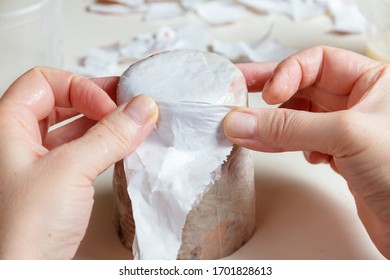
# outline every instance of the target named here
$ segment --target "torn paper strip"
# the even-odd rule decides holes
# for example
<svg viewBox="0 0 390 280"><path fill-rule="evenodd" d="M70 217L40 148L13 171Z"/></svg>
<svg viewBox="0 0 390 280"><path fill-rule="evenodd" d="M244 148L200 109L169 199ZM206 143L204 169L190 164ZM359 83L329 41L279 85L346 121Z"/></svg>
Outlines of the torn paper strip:
<svg viewBox="0 0 390 280"><path fill-rule="evenodd" d="M295 21L299 21L325 14L326 8L324 1L306 0L264 0L260 1L256 0L238 0L238 2L247 6L251 9L259 13L272 14L284 14L290 17Z"/></svg>
<svg viewBox="0 0 390 280"><path fill-rule="evenodd" d="M255 44L251 44L244 42L229 42L218 40L212 40L212 50L228 58L233 61L242 62L252 61L253 62L276 61L280 61L297 52L299 49L284 47L279 42L271 40L263 42L259 45Z"/></svg>
<svg viewBox="0 0 390 280"><path fill-rule="evenodd" d="M133 254L136 259L176 259L181 245L183 228L188 214L194 205L198 203L202 196L220 176L220 169L232 149L232 144L225 138L222 127L223 118L232 108L228 106L216 106L207 104L185 103L168 103L158 102L160 116L156 128L144 143L132 154L124 160L126 176L129 178L128 191L132 201L134 218L136 226L136 239L133 245Z"/></svg>
<svg viewBox="0 0 390 280"><path fill-rule="evenodd" d="M253 10L254 11L261 13L276 13L289 14L291 10L289 1L281 0L260 0L262 1L256 0L237 0L238 2L247 6Z"/></svg>
<svg viewBox="0 0 390 280"><path fill-rule="evenodd" d="M290 14L294 21L301 21L309 18L318 17L316 16L324 15L326 10L326 6L322 2L313 0L290 0Z"/></svg>
<svg viewBox="0 0 390 280"><path fill-rule="evenodd" d="M132 7L139 7L144 5L146 1L144 0L104 0L99 2L108 2L120 4L126 5Z"/></svg>
<svg viewBox="0 0 390 280"><path fill-rule="evenodd" d="M195 7L195 11L197 12L198 16L204 20L208 23L213 25L217 25L233 23L239 21L243 15L245 8L244 6L228 1L210 1L212 2L207 2L199 4Z"/></svg>
<svg viewBox="0 0 390 280"><path fill-rule="evenodd" d="M188 10L192 10L197 6L202 3L210 1L208 0L180 0L180 4L186 9Z"/></svg>
<svg viewBox="0 0 390 280"><path fill-rule="evenodd" d="M144 6L133 6L135 7L118 4L106 4L96 3L92 3L87 6L87 10L91 12L102 14L115 15L123 15L142 12L144 11L146 7Z"/></svg>
<svg viewBox="0 0 390 280"><path fill-rule="evenodd" d="M145 11L143 19L147 21L151 20L162 19L172 18L182 16L185 14L185 10L181 7L179 3L173 2L153 2L149 4L148 5L146 11Z"/></svg>
<svg viewBox="0 0 390 280"><path fill-rule="evenodd" d="M343 33L358 33L363 31L365 27L366 21L359 9L355 1L347 0L339 1L341 0L328 0L327 3L328 10L333 21L333 31Z"/></svg>
<svg viewBox="0 0 390 280"><path fill-rule="evenodd" d="M119 52L120 58L121 60L126 59L141 59L152 53L156 49L154 48L155 44L155 38L154 34L146 32L145 33L141 33L132 39L132 40L122 44L119 47Z"/></svg>
<svg viewBox="0 0 390 280"><path fill-rule="evenodd" d="M120 59L141 59L155 53L178 49L193 49L203 51L207 50L209 39L209 28L204 24L194 24L190 25L186 25L177 29L173 29L167 26L161 26L156 33L141 33L130 41L121 44L119 49L120 53Z"/></svg>
<svg viewBox="0 0 390 280"><path fill-rule="evenodd" d="M119 56L117 48L118 46L114 45L109 47L97 49L91 49L85 57L81 60L81 65L76 67L71 70L80 74L92 77L107 76L112 75L115 71L118 65L118 60Z"/></svg>

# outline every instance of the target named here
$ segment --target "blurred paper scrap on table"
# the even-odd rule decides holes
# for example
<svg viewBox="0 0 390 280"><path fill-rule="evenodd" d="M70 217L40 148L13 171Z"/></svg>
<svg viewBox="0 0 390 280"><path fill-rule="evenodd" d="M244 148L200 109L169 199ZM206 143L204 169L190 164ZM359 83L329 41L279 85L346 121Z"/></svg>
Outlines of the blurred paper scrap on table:
<svg viewBox="0 0 390 280"><path fill-rule="evenodd" d="M216 25L233 23L239 21L243 15L244 11L255 13L260 15L269 14L283 14L289 17L295 21L301 21L318 16L326 15L332 18L335 32L352 33L361 32L364 27L365 21L357 6L357 0L191 0L179 0L175 1L153 0L100 0L92 3L87 6L88 11L105 14L116 14L120 15L138 13L143 13L143 20L150 20L184 16L187 13L193 13L206 22L211 25Z"/></svg>
<svg viewBox="0 0 390 280"><path fill-rule="evenodd" d="M288 48L283 46L278 42L269 38L271 32L272 26L269 27L269 31L257 40L253 42L248 42L238 41L230 42L210 38L208 25L190 24L177 29L173 29L167 26L163 26L155 33L141 33L127 42L121 43L117 42L110 45L92 49L88 52L86 56L80 60L80 65L71 70L78 73L92 77L106 75L112 75L119 63L126 63L144 58L152 54L167 51L183 49L206 51L211 51L224 56L234 62L255 61L280 61L298 50L294 48Z"/></svg>
<svg viewBox="0 0 390 280"><path fill-rule="evenodd" d="M344 34L361 32L365 25L365 21L358 8L355 0L238 0L224 1L218 0L210 1L204 0L158 1L136 0L105 0L103 1L95 1L87 6L88 11L103 14L122 15L142 14L142 20L147 21L185 16L187 12L192 13L200 19L197 23L187 24L176 29L163 24L156 32L142 32L124 42L107 42L107 46L98 46L90 50L80 61L80 63L71 70L90 77L115 74L118 64L139 60L155 53L179 49L188 49L215 52L235 62L266 61L279 61L300 50L283 45L271 37L273 23L268 26L265 34L260 34L256 40L250 41L235 40L229 41L211 37L213 26L231 25L240 21L248 12L260 16L265 16L269 14L280 14L288 16L294 21L301 21L320 16L329 16L332 21L332 28L330 32Z"/></svg>

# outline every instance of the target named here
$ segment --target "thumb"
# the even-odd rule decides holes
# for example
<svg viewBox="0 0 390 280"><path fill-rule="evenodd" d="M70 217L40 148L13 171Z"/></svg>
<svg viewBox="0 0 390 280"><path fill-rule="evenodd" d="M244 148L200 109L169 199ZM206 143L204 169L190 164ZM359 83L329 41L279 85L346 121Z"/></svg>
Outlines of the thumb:
<svg viewBox="0 0 390 280"><path fill-rule="evenodd" d="M355 133L353 122L354 118L350 118L350 111L341 111L329 113L313 113L305 111L299 111L287 109L255 109L242 108L231 111L226 117L224 123L224 128L226 136L235 144L254 150L266 152L299 151L315 151L338 157L348 156L349 153L353 153L352 149L357 147L351 146L351 139L357 139L350 133Z"/></svg>
<svg viewBox="0 0 390 280"><path fill-rule="evenodd" d="M65 145L60 146L54 150L55 154L53 156L62 161L63 165L68 165L69 170L75 170L79 173L87 175L92 180L112 164L124 158L136 149L149 134L152 130L156 122L158 115L158 109L156 104L151 98L144 95L139 95L128 102L120 106L114 111L105 117L85 133L85 135Z"/></svg>

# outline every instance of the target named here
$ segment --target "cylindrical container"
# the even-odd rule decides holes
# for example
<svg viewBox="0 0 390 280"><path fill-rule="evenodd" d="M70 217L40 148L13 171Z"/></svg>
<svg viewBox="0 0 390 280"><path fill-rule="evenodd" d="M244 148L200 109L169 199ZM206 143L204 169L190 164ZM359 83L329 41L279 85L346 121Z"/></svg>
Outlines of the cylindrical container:
<svg viewBox="0 0 390 280"><path fill-rule="evenodd" d="M193 208L187 217L182 236L182 245L176 259L218 259L232 254L250 239L255 227L255 192L253 179L254 175L253 163L250 151L240 147L235 146L232 153L222 167L221 177L204 196L200 203ZM115 218L118 236L125 247L131 250L134 238L135 228L130 199L127 192L127 184L122 160L115 164L113 181L116 210Z"/></svg>
<svg viewBox="0 0 390 280"><path fill-rule="evenodd" d="M390 62L390 0L374 0L370 1L366 0L359 0L359 7L362 13L367 20L365 35L366 43L366 53L369 57L386 62Z"/></svg>
<svg viewBox="0 0 390 280"><path fill-rule="evenodd" d="M62 23L61 12L61 0L1 0L0 3L0 92L0 97L4 92L15 79L29 69L35 66L47 66L58 67L62 66L63 56L63 47L61 27Z"/></svg>
<svg viewBox="0 0 390 280"><path fill-rule="evenodd" d="M247 103L247 92L245 80L239 69L226 59L213 54L194 51L182 50L159 54L134 64L122 75L118 88L117 102L121 103L134 94L144 92L155 98L163 98L165 102L183 100L188 103L175 103L170 107L160 102L160 117L155 129L157 135L162 135L161 140L170 148L159 154L157 146L152 146L150 161L142 156L143 152L134 156L141 165L127 165L122 161L116 163L114 171L114 189L117 213L116 217L118 233L125 247L141 251L137 229L141 232L143 240L147 243L148 249L158 253L162 247L167 252L172 247L169 239L171 232L165 229L158 235L166 217L169 217L168 228L175 228L177 219L182 217L178 206L185 201L166 201L166 186L176 185L168 197L184 192L192 193L192 184L198 189L203 188L202 183L204 178L200 178L195 175L197 170L181 166L195 166L188 162L176 165L182 162L178 157L174 157L174 167L168 177L159 172L167 167L154 163L167 162L167 151L174 155L185 154L185 149L175 151L176 146L171 146L171 139L176 138L192 145L196 143L208 143L203 140L209 136L205 120L214 119L209 108L214 108L220 104L231 104L244 107ZM255 228L255 205L254 166L250 151L234 145L231 151L214 171L220 174L218 179L210 181L209 187L201 197L192 204L181 227L179 247L169 258L186 259L218 259L233 253L249 240ZM157 215L139 210L140 201L144 199L152 205L157 205ZM137 221L155 223L147 230L137 226ZM134 188L143 190L142 195L136 195L134 200L127 192L134 194ZM185 115L187 108L196 108L197 115ZM179 178L182 173L190 174L191 182ZM178 123L180 128L171 133L169 129ZM169 124L164 127L169 134L165 134L161 127L164 122ZM198 110L206 101L210 103L202 110ZM166 112L167 107L176 113L170 115ZM207 165L208 162L199 162L196 166ZM154 257L158 258L164 254L155 253ZM221 146L223 142L221 138L218 142ZM193 143L185 132L189 133ZM168 122L172 115L173 122ZM153 175L156 169L158 176ZM199 150L195 147L192 152ZM143 172L144 166L148 171ZM189 160L193 157L184 157ZM176 211L167 211L172 208ZM188 146L183 144L180 148ZM158 181L165 182L160 185ZM209 172L206 176L212 176ZM175 206L171 208L169 203Z"/></svg>

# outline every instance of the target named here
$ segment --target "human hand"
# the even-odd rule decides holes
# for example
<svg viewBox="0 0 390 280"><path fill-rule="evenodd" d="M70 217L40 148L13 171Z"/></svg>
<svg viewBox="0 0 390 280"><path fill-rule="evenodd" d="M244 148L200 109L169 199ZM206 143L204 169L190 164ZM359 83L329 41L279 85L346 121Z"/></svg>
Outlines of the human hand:
<svg viewBox="0 0 390 280"><path fill-rule="evenodd" d="M108 95L115 96L118 77L91 80L57 70L46 68L34 68L15 81L0 100L0 239L0 259L68 259L72 258L85 234L92 208L94 190L92 184L95 178L112 164L128 155L142 142L153 128L158 114L157 106L152 99L141 95L118 107L114 103ZM49 126L80 114L85 116L73 121L55 130L48 132Z"/></svg>
<svg viewBox="0 0 390 280"><path fill-rule="evenodd" d="M279 64L269 63L255 63L238 65L245 75L250 91L262 91L264 100L270 104L282 104L280 108L251 109L245 108L236 109L227 115L224 125L226 135L235 144L255 150L267 152L304 151L308 161L312 163L328 162L336 172L345 178L355 199L359 216L375 245L385 257L390 258L390 66L348 51L329 47L316 47L301 52L290 57Z"/></svg>

